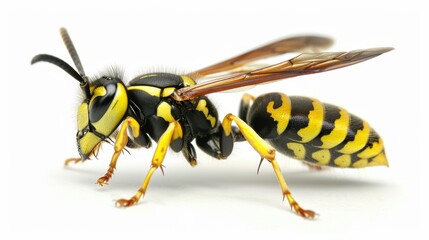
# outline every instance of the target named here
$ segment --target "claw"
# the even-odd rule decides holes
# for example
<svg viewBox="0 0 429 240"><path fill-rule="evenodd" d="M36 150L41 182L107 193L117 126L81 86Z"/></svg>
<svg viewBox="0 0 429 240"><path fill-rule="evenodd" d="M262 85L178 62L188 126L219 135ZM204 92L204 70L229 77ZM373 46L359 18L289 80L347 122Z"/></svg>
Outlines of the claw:
<svg viewBox="0 0 429 240"><path fill-rule="evenodd" d="M113 174L115 169L115 167L110 166L108 170L104 176L99 178L96 183L100 185L100 186L107 185Z"/></svg>
<svg viewBox="0 0 429 240"><path fill-rule="evenodd" d="M283 195L283 202L286 196L287 198L291 208L291 210L295 210L296 213L302 217L306 219L314 219L318 214L311 210L307 210L300 207L300 206L291 195L290 192L285 192Z"/></svg>
<svg viewBox="0 0 429 240"><path fill-rule="evenodd" d="M70 164L68 163L74 162L72 163L76 164L80 162L84 162L82 160L82 158L78 157L80 158L70 158L65 160L64 165L64 166L68 166Z"/></svg>
<svg viewBox="0 0 429 240"><path fill-rule="evenodd" d="M134 195L131 199L120 199L115 202L115 206L118 207L128 207L136 204L138 200L137 199Z"/></svg>
<svg viewBox="0 0 429 240"><path fill-rule="evenodd" d="M306 210L299 207L300 208L295 208L295 210L300 216L305 218L306 219L313 219L317 216L318 216L314 211L310 210Z"/></svg>
<svg viewBox="0 0 429 240"><path fill-rule="evenodd" d="M108 183L110 179L110 177L105 175L106 176L101 177L97 180L96 184L100 185L101 187L105 185L108 185Z"/></svg>

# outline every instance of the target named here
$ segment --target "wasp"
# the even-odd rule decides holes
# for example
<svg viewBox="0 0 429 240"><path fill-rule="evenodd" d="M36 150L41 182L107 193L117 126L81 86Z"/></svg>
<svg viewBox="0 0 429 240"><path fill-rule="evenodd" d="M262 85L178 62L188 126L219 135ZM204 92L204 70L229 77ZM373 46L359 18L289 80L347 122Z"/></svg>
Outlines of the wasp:
<svg viewBox="0 0 429 240"><path fill-rule="evenodd" d="M366 121L352 114L342 107L324 103L314 98L298 96L291 96L278 92L269 93L256 97L244 93L240 102L238 115L228 114L220 121L217 109L206 95L218 92L304 75L318 73L344 67L368 60L389 51L394 48L374 48L344 52L319 52L332 44L332 39L314 36L304 36L283 39L252 50L243 54L188 74L179 75L162 72L156 72L137 76L126 84L121 74L116 71L91 79L86 75L76 50L66 29L61 28L60 32L63 40L74 63L76 70L66 62L54 56L46 54L36 55L30 63L47 62L59 67L79 82L84 98L77 111L77 132L76 137L77 147L80 157L66 160L66 164L83 161L98 153L101 144L110 141L115 149L107 172L96 181L101 186L107 184L114 173L119 156L127 148L149 148L153 141L157 143L149 171L135 195L128 199L118 199L115 206L124 207L135 205L146 192L154 172L159 168L164 174L163 161L168 149L182 153L191 166L198 164L194 143L205 153L217 159L225 159L231 154L235 142L247 141L261 157L258 170L264 159L272 165L283 195L298 215L311 219L317 215L314 211L302 208L293 196L283 176L276 158L276 151L316 167L327 166L343 168L360 168L372 166L388 165L382 139ZM255 61L287 53L302 53L294 58L272 65L256 65Z"/></svg>

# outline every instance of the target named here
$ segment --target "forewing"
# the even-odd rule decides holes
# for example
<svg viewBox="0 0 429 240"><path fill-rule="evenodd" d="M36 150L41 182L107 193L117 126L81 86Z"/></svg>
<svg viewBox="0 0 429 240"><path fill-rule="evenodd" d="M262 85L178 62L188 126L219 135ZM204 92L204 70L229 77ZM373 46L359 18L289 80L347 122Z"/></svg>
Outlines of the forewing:
<svg viewBox="0 0 429 240"><path fill-rule="evenodd" d="M370 48L372 49L357 50L349 52L336 52L314 53L305 53L286 61L273 65L252 71L225 76L200 83L190 87L179 89L174 93L173 97L179 101L187 100L195 97L211 93L223 91L251 85L254 85L297 76L322 72L344 67L364 61L380 55L393 49L394 48Z"/></svg>
<svg viewBox="0 0 429 240"><path fill-rule="evenodd" d="M287 38L268 44L232 58L188 74L201 77L220 72L227 71L232 69L237 68L254 61L287 53L296 52L318 52L331 46L333 42L331 39L323 37L313 36L301 36L299 37Z"/></svg>

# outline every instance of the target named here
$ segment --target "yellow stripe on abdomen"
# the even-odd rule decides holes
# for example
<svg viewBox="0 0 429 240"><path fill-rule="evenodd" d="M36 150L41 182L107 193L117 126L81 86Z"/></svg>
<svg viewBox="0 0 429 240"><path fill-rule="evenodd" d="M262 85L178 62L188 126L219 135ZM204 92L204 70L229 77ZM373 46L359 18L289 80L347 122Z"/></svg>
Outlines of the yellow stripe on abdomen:
<svg viewBox="0 0 429 240"><path fill-rule="evenodd" d="M359 153L356 155L360 158L370 158L375 156L380 153L381 153L384 148L383 142L381 138L379 137L378 136L378 141L374 142L370 145L368 145Z"/></svg>
<svg viewBox="0 0 429 240"><path fill-rule="evenodd" d="M354 140L352 141L347 142L344 147L339 150L338 151L338 152L346 154L351 154L356 152L360 150L367 144L369 137L370 132L370 128L369 124L365 121L362 120L363 124L363 128L357 131L355 135Z"/></svg>
<svg viewBox="0 0 429 240"><path fill-rule="evenodd" d="M317 137L321 130L323 125L324 115L324 109L323 105L319 100L315 99L310 99L312 100L313 110L310 111L308 115L308 126L299 130L297 133L302 139L301 142L305 143L310 141L316 137Z"/></svg>
<svg viewBox="0 0 429 240"><path fill-rule="evenodd" d="M288 125L290 120L291 108L291 102L289 98L285 95L284 94L280 94L282 103L281 104L278 108L274 108L274 101L270 101L267 106L266 110L270 115L273 120L277 122L277 134L280 135L285 131Z"/></svg>
<svg viewBox="0 0 429 240"><path fill-rule="evenodd" d="M342 142L343 142L347 135L349 124L350 118L348 112L344 109L339 107L340 111L339 112L340 116L341 117L334 121L334 128L331 132L330 134L321 137L320 141L324 144L318 147L328 149L336 146Z"/></svg>

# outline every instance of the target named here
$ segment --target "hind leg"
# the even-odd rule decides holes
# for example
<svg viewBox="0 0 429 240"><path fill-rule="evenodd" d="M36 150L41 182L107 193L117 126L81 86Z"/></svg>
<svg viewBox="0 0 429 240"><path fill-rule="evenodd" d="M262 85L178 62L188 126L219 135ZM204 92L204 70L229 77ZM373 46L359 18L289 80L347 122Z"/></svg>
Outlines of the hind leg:
<svg viewBox="0 0 429 240"><path fill-rule="evenodd" d="M315 217L315 212L311 210L306 210L301 207L298 203L292 196L291 192L282 174L279 166L276 160L275 155L275 149L272 147L265 141L248 125L244 121L237 117L229 113L224 119L222 123L222 134L220 140L221 149L228 151L222 154L228 155L232 150L233 145L232 128L232 122L234 121L237 125L244 137L250 144L260 155L262 159L266 159L272 166L277 178L283 194L283 199L286 197L290 205L299 215L305 218L311 219Z"/></svg>

